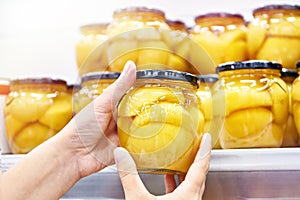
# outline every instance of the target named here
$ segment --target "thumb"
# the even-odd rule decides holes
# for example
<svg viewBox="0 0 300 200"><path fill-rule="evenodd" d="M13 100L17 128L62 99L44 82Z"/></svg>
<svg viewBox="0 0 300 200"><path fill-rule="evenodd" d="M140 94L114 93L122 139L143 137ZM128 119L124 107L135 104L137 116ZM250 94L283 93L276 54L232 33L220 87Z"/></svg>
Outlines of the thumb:
<svg viewBox="0 0 300 200"><path fill-rule="evenodd" d="M121 147L119 147L114 150L114 156L118 171L123 187L126 199L147 199L151 196L149 192L148 192L138 174L134 160L132 158L128 152L128 151Z"/></svg>
<svg viewBox="0 0 300 200"><path fill-rule="evenodd" d="M95 104L96 111L98 111L101 113L106 113L111 112L116 105L127 91L134 83L136 79L136 66L134 62L132 61L127 61L122 72L120 76L115 82L105 89L101 95L96 98L94 102Z"/></svg>

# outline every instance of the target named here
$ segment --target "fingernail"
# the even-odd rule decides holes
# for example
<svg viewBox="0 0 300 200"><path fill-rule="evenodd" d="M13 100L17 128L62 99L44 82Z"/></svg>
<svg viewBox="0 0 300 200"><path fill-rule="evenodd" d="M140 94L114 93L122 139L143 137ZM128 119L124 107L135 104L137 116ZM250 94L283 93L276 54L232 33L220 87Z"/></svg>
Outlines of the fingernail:
<svg viewBox="0 0 300 200"><path fill-rule="evenodd" d="M123 71L124 74L127 74L131 67L131 65L135 65L133 61L129 60L128 60L125 65Z"/></svg>
<svg viewBox="0 0 300 200"><path fill-rule="evenodd" d="M115 148L114 151L114 158L117 165L121 163L124 158L123 153L124 155L124 151L123 148Z"/></svg>
<svg viewBox="0 0 300 200"><path fill-rule="evenodd" d="M125 149L121 147L117 147L114 151L114 156L116 164L119 170L123 171L127 171L132 172L136 171L136 167L135 163L129 154Z"/></svg>
<svg viewBox="0 0 300 200"><path fill-rule="evenodd" d="M200 146L200 150L195 160L198 161L203 159L211 152L212 146L211 135L209 133L205 133L202 138Z"/></svg>

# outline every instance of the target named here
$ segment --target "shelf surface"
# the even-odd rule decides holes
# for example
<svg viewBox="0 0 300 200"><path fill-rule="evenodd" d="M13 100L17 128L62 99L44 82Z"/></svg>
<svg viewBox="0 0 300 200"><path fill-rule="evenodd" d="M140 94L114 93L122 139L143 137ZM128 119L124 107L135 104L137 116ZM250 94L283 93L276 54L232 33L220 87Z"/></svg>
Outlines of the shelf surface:
<svg viewBox="0 0 300 200"><path fill-rule="evenodd" d="M264 149L241 149L219 150L213 150L211 160L209 172L207 176L206 188L203 200L233 200L267 200L271 199L282 200L291 200L300 199L300 148L266 148ZM107 167L103 170L82 179L76 184L71 189L62 199L71 199L75 200L92 199L124 199L124 195L120 181L117 172L115 165ZM148 190L154 194L164 194L164 190L163 175L158 175L142 174L140 175ZM2 160L1 167L4 172L26 155L2 155Z"/></svg>

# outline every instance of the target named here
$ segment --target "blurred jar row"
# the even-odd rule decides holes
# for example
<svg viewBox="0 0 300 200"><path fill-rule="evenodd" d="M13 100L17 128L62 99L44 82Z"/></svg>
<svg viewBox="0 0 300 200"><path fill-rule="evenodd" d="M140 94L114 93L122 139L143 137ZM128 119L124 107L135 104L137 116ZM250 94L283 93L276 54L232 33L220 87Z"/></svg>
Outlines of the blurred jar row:
<svg viewBox="0 0 300 200"><path fill-rule="evenodd" d="M187 28L183 22L179 21L171 21L166 19L164 11L142 7L132 7L116 10L113 14L113 18L111 22L106 24L97 24L81 27L82 38L78 42L76 47L78 68L81 75L88 72L97 71L113 71L117 72L121 71L125 62L129 59L135 61L140 69L147 69L152 67L146 64L157 63L161 64L160 69L171 69L196 73L192 69L191 62L193 55L198 53L191 50L187 41L181 38L180 42L174 44L174 37L177 42L176 34L170 34L162 33L161 30L175 31L190 39L200 45L209 55L212 59L215 67L222 63L232 61L232 62L250 60L256 59L273 61L282 64L284 68L293 69L300 57L300 6L296 5L269 5L253 10L253 18L250 22L246 22L242 15L229 13L209 13L195 17L195 23L193 27ZM138 30L145 28L152 28L151 30L134 32L134 36L124 34L123 37L115 37L121 34L133 30ZM105 47L95 50L99 44L105 45ZM102 43L108 39L111 39L106 43ZM111 40L112 36L116 39Z"/></svg>
<svg viewBox="0 0 300 200"><path fill-rule="evenodd" d="M266 147L286 147L299 146L300 130L300 98L299 94L300 86L300 79L298 75L300 71L300 61L297 66L298 71L283 69L279 63L259 60L223 63L217 67L217 74L199 75L198 87L193 89L198 98L198 106L201 116L201 133L210 132L213 137L214 148L243 148ZM10 87L6 86L6 95L4 105L4 120L7 140L12 153L26 153L61 130L69 121L77 113L98 96L119 77L120 73L116 72L95 72L86 74L81 77L81 86L67 86L66 81L46 78L34 79L18 79L10 81ZM155 95L160 94L159 99L168 99L172 96L167 92L161 91L161 88L152 88L153 91L149 91L150 87L138 88L144 92L133 99L139 104L143 103L145 98L153 99L151 92ZM163 106L168 103L164 100ZM172 104L176 102L171 99ZM164 80L171 83L170 80ZM146 78L143 83L147 82ZM160 85L156 80L156 84Z"/></svg>

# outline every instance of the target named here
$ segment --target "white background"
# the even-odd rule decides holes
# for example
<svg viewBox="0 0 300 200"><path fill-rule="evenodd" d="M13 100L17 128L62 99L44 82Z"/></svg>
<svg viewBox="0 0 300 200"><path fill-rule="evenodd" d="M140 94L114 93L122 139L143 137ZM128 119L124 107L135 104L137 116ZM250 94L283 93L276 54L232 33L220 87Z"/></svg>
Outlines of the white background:
<svg viewBox="0 0 300 200"><path fill-rule="evenodd" d="M168 19L178 19L183 21L189 26L193 25L195 16L209 12L220 11L239 13L243 15L247 21L252 19L252 9L269 4L280 4L284 3L293 4L300 4L300 0L212 0L126 0L38 0L0 0L0 77L12 78L31 77L39 77L43 76L55 78L62 78L68 81L69 84L74 83L78 77L76 64L74 47L79 34L79 27L84 24L106 22L111 22L113 11L119 8L130 6L145 6L157 8L164 11Z"/></svg>

